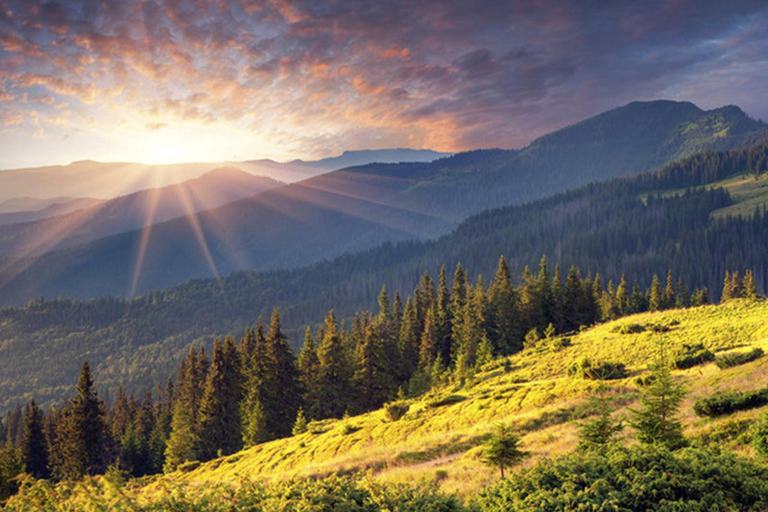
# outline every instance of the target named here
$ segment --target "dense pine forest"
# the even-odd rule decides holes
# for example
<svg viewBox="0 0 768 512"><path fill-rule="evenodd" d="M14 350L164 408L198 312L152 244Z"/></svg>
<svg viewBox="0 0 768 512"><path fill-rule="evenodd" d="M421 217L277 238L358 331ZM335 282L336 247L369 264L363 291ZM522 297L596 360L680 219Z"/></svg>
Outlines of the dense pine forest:
<svg viewBox="0 0 768 512"><path fill-rule="evenodd" d="M655 275L648 290L623 279L603 285L600 275L584 276L573 266L563 278L557 265L552 272L543 257L536 273L525 270L515 287L506 260L501 257L493 280L486 287L480 275L474 282L460 264L449 281L443 266L436 281L425 272L413 293L403 301L398 292L391 300L386 288L380 289L378 312L358 311L348 328L330 311L316 333L308 327L297 357L288 343L279 310L274 309L268 327L260 320L239 339L216 340L210 353L203 347L192 347L179 365L175 380L139 395L120 390L108 406L97 394L94 377L87 362L82 364L74 398L42 411L34 399L9 411L0 430L7 447L2 452L0 487L8 494L14 487L12 477L23 469L36 478L72 479L103 473L112 465L134 476L157 473L231 454L244 447L307 431L313 421L364 413L386 405L396 412L398 399L422 395L434 386L471 379L475 372L496 357L513 354L546 340L599 322L635 313L708 304L707 288L692 290L668 271L664 280ZM757 297L753 274L727 273L722 300Z"/></svg>

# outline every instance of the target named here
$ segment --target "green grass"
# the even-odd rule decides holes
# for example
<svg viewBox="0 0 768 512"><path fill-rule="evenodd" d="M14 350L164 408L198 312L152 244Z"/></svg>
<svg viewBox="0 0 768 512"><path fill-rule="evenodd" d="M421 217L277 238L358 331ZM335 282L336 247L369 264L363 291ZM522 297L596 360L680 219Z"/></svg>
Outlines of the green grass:
<svg viewBox="0 0 768 512"><path fill-rule="evenodd" d="M259 477L271 480L354 472L367 472L380 480L392 482L438 481L443 490L467 494L478 490L496 480L495 472L480 462L480 448L499 421L509 424L523 433L523 445L533 454L524 464L531 465L543 457L572 451L577 443L577 432L584 418L590 413L587 396L600 385L607 385L620 409L615 414L625 417L641 392L636 379L647 372L661 339L672 351L700 343L713 352L724 353L744 347L768 347L768 302L737 300L722 305L636 315L597 326L571 337L569 347L549 342L506 359L489 363L470 383L451 385L409 402L410 408L400 420L390 421L382 410L340 421L329 421L305 434L260 445L234 455L206 463L190 473L173 476L189 482L236 481L243 477ZM673 373L684 380L689 393L681 411L689 437L701 434L730 419L699 419L692 411L693 402L718 390L745 389L768 385L768 357L722 371L711 362ZM629 372L626 378L601 382L568 376L567 369L585 357L623 363ZM621 334L631 324L646 326L643 332ZM668 326L667 332L654 332L653 326ZM759 409L736 418L752 417ZM746 444L739 449L750 451Z"/></svg>
<svg viewBox="0 0 768 512"><path fill-rule="evenodd" d="M717 355L743 352L758 347L768 351L768 301L740 299L720 305L636 315L599 325L570 337L570 344L547 340L516 355L488 363L475 378L464 384L451 384L417 399L408 400L408 411L398 420L389 419L384 409L345 419L310 423L307 433L257 446L174 474L132 482L127 492L132 499L147 503L171 489L202 490L224 485L238 486L251 481L263 481L265 485L333 474L363 474L379 483L435 484L443 492L469 496L498 481L497 471L481 463L483 445L501 421L521 433L522 447L531 454L522 464L529 468L544 458L575 451L579 427L595 412L588 398L597 387L604 387L616 409L614 416L627 418L642 391L637 378L647 375L661 340L671 353L699 343ZM682 381L688 393L680 412L686 435L697 446L717 445L752 456L749 431L755 419L768 410L768 406L717 418L700 418L692 411L694 402L718 392L755 389L768 386L768 356L744 364L721 370L712 361L673 373L674 378ZM617 380L597 381L568 375L568 368L584 358L623 363L628 376ZM634 444L633 430L626 428L621 437L624 444ZM642 331L628 326L643 326Z"/></svg>

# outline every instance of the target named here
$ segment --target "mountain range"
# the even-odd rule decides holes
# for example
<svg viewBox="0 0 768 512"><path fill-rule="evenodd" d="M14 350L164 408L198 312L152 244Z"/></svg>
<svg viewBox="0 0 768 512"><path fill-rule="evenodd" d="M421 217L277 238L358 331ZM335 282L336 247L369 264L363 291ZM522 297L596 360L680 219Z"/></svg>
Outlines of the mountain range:
<svg viewBox="0 0 768 512"><path fill-rule="evenodd" d="M701 152L668 165L654 173L591 184L527 204L507 206L477 214L462 222L454 231L435 240L392 243L300 268L259 273L248 270L220 279L197 280L128 300L109 298L84 301L36 299L22 308L0 309L1 373L0 396L21 397L30 391L30 382L36 382L38 396L50 401L61 395L77 373L78 363L85 353L98 369L108 390L121 385L133 390L152 382L163 382L191 343L210 343L214 336L237 335L277 305L294 345L300 341L303 326L317 324L331 307L344 319L360 308L372 307L383 283L393 293L409 294L426 269L435 277L441 265L447 265L449 274L458 262L473 274L492 275L501 254L505 255L514 275L537 264L543 253L549 257L550 270L559 263L562 277L570 264L601 275L603 287L617 286L622 273L629 282L648 286L654 272L663 278L668 270L691 286L708 287L711 300L718 299L725 270L753 270L759 292L768 290L768 217L764 212L768 199L768 144L764 142L734 150Z"/></svg>
<svg viewBox="0 0 768 512"><path fill-rule="evenodd" d="M244 269L261 271L299 267L351 252L369 249L385 242L435 238L448 233L467 217L490 208L525 203L592 182L645 172L697 151L737 147L766 135L766 124L750 119L737 106L704 111L689 102L656 101L631 103L543 137L520 150L477 150L426 163L374 164L334 171L213 209L153 225L151 230L130 231L31 259L6 260L0 271L0 304L18 305L34 297L63 295L78 298L139 293L177 284L192 278L219 277Z"/></svg>

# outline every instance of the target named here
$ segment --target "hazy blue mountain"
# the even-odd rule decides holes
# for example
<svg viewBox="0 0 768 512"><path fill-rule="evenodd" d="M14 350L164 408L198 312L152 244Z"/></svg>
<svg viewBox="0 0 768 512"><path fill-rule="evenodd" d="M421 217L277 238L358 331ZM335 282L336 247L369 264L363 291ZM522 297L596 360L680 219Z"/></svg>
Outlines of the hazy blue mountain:
<svg viewBox="0 0 768 512"><path fill-rule="evenodd" d="M232 167L212 170L197 178L165 187L146 190L120 197L69 213L32 222L0 226L0 257L12 257L33 255L57 249L75 246L113 234L132 230L202 210L206 210L247 197L253 196L284 184L270 178L252 175Z"/></svg>
<svg viewBox="0 0 768 512"><path fill-rule="evenodd" d="M4 206L8 210L0 214L0 225L15 224L25 222L31 222L42 219L56 216L91 207L103 202L103 200L91 198L57 198L41 200L35 200L32 198L25 198L33 200L28 202L15 199L9 200L0 205L0 210Z"/></svg>

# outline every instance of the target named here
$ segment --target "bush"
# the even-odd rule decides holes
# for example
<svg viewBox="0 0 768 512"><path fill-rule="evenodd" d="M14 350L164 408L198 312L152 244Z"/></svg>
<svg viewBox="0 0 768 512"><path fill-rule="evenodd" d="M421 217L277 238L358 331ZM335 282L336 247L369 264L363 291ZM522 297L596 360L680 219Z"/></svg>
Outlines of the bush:
<svg viewBox="0 0 768 512"><path fill-rule="evenodd" d="M426 405L431 408L435 408L443 406L450 405L464 401L467 397L460 395L452 395L439 399L432 400Z"/></svg>
<svg viewBox="0 0 768 512"><path fill-rule="evenodd" d="M752 444L756 452L763 457L768 457L768 414L763 414L753 427L752 434Z"/></svg>
<svg viewBox="0 0 768 512"><path fill-rule="evenodd" d="M687 369L704 363L713 361L715 357L713 353L705 348L703 344L698 344L692 345L684 344L681 352L677 356L674 362L675 367L678 369Z"/></svg>
<svg viewBox="0 0 768 512"><path fill-rule="evenodd" d="M645 331L645 326L632 323L634 324L623 325L619 330L619 334L633 334L640 333Z"/></svg>
<svg viewBox="0 0 768 512"><path fill-rule="evenodd" d="M759 407L768 404L768 387L763 389L741 392L729 392L719 393L707 398L699 400L694 404L694 411L700 416L716 417L734 413L735 412Z"/></svg>
<svg viewBox="0 0 768 512"><path fill-rule="evenodd" d="M519 474L514 474L505 481L483 492L478 500L482 512L585 510L679 511L684 510L718 510L763 511L768 507L768 469L745 458L729 453L723 453L687 448L673 452L657 447L615 448L607 453L593 452L579 452L557 458L546 458L533 467Z"/></svg>
<svg viewBox="0 0 768 512"><path fill-rule="evenodd" d="M392 421L396 421L400 419L409 411L410 405L403 401L397 401L385 404L385 414L388 420Z"/></svg>
<svg viewBox="0 0 768 512"><path fill-rule="evenodd" d="M595 380L610 380L624 378L628 375L624 363L604 361L598 360L594 361L588 358L583 358L568 369L568 375Z"/></svg>
<svg viewBox="0 0 768 512"><path fill-rule="evenodd" d="M729 354L718 357L715 363L720 369L725 369L747 363L758 359L764 355L764 351L758 347L748 352Z"/></svg>
<svg viewBox="0 0 768 512"><path fill-rule="evenodd" d="M143 492L130 482L123 484L110 482L105 479L87 479L80 482L59 484L54 488L48 481L33 481L26 484L20 495L12 499L6 509L14 512L43 510L52 511L94 510L189 511L212 512L228 511L233 512L259 511L264 512L411 512L421 511L444 512L460 512L465 510L456 497L440 493L435 485L414 486L385 484L349 477L334 476L322 479L302 479L273 484L264 484L244 479L236 485L225 483L210 483L204 486L168 480L161 480L150 494L141 498L142 506L137 506L137 496Z"/></svg>

